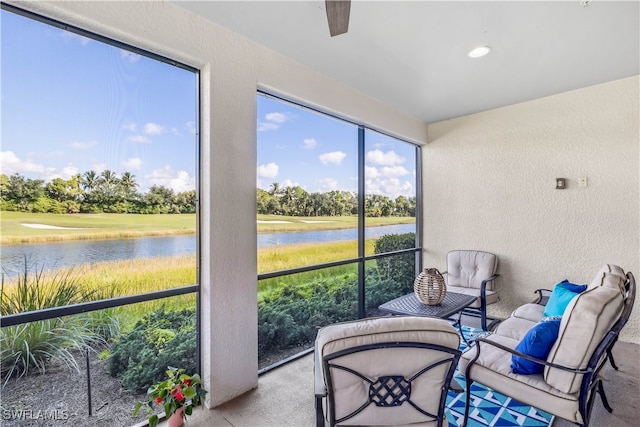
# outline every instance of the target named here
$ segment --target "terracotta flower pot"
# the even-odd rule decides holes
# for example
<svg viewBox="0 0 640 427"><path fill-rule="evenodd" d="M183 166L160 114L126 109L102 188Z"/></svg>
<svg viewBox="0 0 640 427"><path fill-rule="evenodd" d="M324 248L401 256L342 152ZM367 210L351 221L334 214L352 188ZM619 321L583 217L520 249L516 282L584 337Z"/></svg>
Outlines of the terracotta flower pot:
<svg viewBox="0 0 640 427"><path fill-rule="evenodd" d="M168 423L168 427L183 427L184 425L183 409L184 408L180 407L169 417Z"/></svg>

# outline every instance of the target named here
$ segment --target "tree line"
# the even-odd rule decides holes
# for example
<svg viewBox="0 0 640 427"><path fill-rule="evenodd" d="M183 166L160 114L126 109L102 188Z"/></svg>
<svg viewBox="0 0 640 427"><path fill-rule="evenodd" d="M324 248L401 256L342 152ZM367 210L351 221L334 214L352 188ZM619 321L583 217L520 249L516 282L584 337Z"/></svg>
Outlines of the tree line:
<svg viewBox="0 0 640 427"><path fill-rule="evenodd" d="M9 176L0 174L0 210L41 213L138 213L142 214L187 213L196 213L196 194L195 190L178 193L161 185L154 185L144 194L137 192L138 185L133 174L125 171L121 176L110 170L105 170L99 173L91 169L83 174L76 174L69 179L55 178L46 184L44 180L27 178L17 173Z"/></svg>
<svg viewBox="0 0 640 427"><path fill-rule="evenodd" d="M91 170L81 174L76 174L69 179L55 178L46 184L44 180L27 178L17 173L12 175L0 174L0 210L40 213L120 213L165 214L196 213L196 190L177 193L170 189L160 185L153 185L145 194L137 191L138 184L133 173L125 172L120 176L110 170L105 170L100 173ZM358 198L356 193L335 190L327 192L318 192L310 193L299 186L288 186L283 188L276 182L271 185L268 191L257 188L257 214L295 216L342 216L357 215ZM369 217L404 216L415 217L416 197L399 196L394 199L378 194L366 194L365 199L365 215Z"/></svg>
<svg viewBox="0 0 640 427"><path fill-rule="evenodd" d="M335 190L327 192L318 192L310 193L299 186L280 187L279 183L275 182L266 190L258 188L257 193L257 214L263 214L293 216L340 216L357 215L358 203L357 193ZM365 216L370 217L381 217L396 216L415 217L416 201L415 197L398 196L394 199L378 194L366 194L364 200Z"/></svg>

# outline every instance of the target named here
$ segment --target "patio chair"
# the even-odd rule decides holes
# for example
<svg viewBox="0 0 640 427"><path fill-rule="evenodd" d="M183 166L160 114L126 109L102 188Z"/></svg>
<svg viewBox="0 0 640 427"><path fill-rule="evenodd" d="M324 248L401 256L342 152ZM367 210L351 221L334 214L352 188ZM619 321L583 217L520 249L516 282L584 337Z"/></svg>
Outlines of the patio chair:
<svg viewBox="0 0 640 427"><path fill-rule="evenodd" d="M447 253L447 271L443 273L448 292L460 293L470 295L477 296L477 300L462 312L481 318L481 326L484 331L490 330L500 320L487 317L487 305L498 302L499 298L495 283L497 277L498 257L492 253L473 250L454 250ZM491 321L487 326L487 320Z"/></svg>
<svg viewBox="0 0 640 427"><path fill-rule="evenodd" d="M395 316L366 319L330 325L319 330L315 344L315 377L316 421L317 427L398 425L409 426L448 426L445 414L446 397L461 353L459 349L460 338L453 326L441 319L409 316Z"/></svg>

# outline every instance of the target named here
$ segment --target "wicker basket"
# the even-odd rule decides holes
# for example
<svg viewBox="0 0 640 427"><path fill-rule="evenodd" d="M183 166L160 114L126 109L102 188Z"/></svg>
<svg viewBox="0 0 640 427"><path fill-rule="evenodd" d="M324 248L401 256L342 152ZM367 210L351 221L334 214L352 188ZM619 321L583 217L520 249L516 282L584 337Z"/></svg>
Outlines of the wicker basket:
<svg viewBox="0 0 640 427"><path fill-rule="evenodd" d="M416 296L421 303L428 305L436 305L441 303L445 297L446 293L446 285L442 275L437 268L427 268L417 276L414 282L414 291Z"/></svg>

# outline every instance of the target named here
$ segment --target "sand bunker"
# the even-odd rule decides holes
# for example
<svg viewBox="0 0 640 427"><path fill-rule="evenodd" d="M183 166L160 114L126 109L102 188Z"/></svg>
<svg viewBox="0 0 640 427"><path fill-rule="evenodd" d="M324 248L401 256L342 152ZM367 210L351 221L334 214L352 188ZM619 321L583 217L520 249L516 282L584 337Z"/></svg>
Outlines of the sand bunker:
<svg viewBox="0 0 640 427"><path fill-rule="evenodd" d="M280 220L257 220L257 223L267 224L286 223L292 223L292 221Z"/></svg>
<svg viewBox="0 0 640 427"><path fill-rule="evenodd" d="M84 228L66 227L56 226L43 224L31 223L21 223L21 225L27 227L37 229L54 229L69 230L73 230L82 229Z"/></svg>

